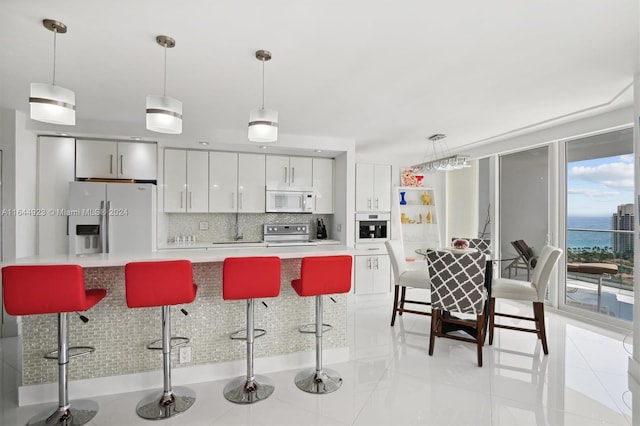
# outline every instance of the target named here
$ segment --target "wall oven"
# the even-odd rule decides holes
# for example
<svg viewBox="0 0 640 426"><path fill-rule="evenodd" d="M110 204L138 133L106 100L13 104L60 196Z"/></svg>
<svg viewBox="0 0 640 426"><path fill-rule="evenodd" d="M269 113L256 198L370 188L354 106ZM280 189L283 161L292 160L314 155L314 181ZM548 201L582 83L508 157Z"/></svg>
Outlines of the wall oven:
<svg viewBox="0 0 640 426"><path fill-rule="evenodd" d="M356 213L356 243L382 243L390 238L390 213Z"/></svg>

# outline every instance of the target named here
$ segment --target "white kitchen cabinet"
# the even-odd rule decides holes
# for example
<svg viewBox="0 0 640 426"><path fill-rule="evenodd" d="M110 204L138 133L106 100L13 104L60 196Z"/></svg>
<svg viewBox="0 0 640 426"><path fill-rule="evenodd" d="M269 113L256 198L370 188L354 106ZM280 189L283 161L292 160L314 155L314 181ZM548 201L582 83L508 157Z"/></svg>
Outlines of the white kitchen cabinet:
<svg viewBox="0 0 640 426"><path fill-rule="evenodd" d="M334 214L334 209L333 195L334 191L334 160L329 158L313 158L313 187L315 198L315 208L314 213L319 214Z"/></svg>
<svg viewBox="0 0 640 426"><path fill-rule="evenodd" d="M313 166L311 157L296 157L268 155L266 158L266 186L285 187L289 186L294 187L305 187L310 188L313 184L313 178L312 174Z"/></svg>
<svg viewBox="0 0 640 426"><path fill-rule="evenodd" d="M157 147L156 143L136 142L124 142L100 140L76 140L76 146L75 177L81 178L124 179L149 180L157 180Z"/></svg>
<svg viewBox="0 0 640 426"><path fill-rule="evenodd" d="M68 194L69 182L74 180L75 148L75 139L62 137L39 136L37 150L37 210L44 213L36 216L37 224L37 254L41 256L60 255L68 253L67 216L59 212L68 210Z"/></svg>
<svg viewBox="0 0 640 426"><path fill-rule="evenodd" d="M379 255L367 255L363 256L359 255L354 256L355 286L355 294L359 295L368 294L386 293L390 291L391 287L391 269L389 256L384 253Z"/></svg>
<svg viewBox="0 0 640 426"><path fill-rule="evenodd" d="M240 153L238 156L238 192L240 196L238 204L238 211L242 213L265 213L265 155L261 154L250 154Z"/></svg>
<svg viewBox="0 0 640 426"><path fill-rule="evenodd" d="M209 161L208 152L204 151L181 150L177 149L165 149L164 156L164 212L208 212L208 205Z"/></svg>
<svg viewBox="0 0 640 426"><path fill-rule="evenodd" d="M223 152L214 151L209 153L210 158L209 165L210 180L209 185L209 212L224 213L265 213L265 154L254 154Z"/></svg>
<svg viewBox="0 0 640 426"><path fill-rule="evenodd" d="M363 212L376 211L387 212L391 210L391 165L369 164L356 164L356 212Z"/></svg>

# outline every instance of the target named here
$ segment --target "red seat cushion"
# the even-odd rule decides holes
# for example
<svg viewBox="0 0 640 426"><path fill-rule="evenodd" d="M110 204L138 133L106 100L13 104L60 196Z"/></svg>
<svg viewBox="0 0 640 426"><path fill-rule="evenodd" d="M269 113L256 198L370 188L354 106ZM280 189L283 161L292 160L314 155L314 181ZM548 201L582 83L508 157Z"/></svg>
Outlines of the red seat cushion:
<svg viewBox="0 0 640 426"><path fill-rule="evenodd" d="M125 265L125 275L126 297L127 306L131 308L154 307L190 303L196 298L197 288L193 281L192 263L187 260L172 260L170 261L155 261L132 262Z"/></svg>
<svg viewBox="0 0 640 426"><path fill-rule="evenodd" d="M281 283L281 262L279 257L271 256L263 257L226 258L223 263L223 300L243 300L256 298L275 297L279 295Z"/></svg>
<svg viewBox="0 0 640 426"><path fill-rule="evenodd" d="M351 288L352 272L352 257L347 255L342 255L338 256L320 256L306 257L302 259L301 268L301 278L292 281L292 286L297 293L301 296L314 296L328 294L344 293L349 292Z"/></svg>
<svg viewBox="0 0 640 426"><path fill-rule="evenodd" d="M106 290L102 289L85 290L83 271L80 265L15 265L2 268L2 281L4 305L7 312L12 315L21 315L44 314L80 311L84 311L94 306L106 295Z"/></svg>

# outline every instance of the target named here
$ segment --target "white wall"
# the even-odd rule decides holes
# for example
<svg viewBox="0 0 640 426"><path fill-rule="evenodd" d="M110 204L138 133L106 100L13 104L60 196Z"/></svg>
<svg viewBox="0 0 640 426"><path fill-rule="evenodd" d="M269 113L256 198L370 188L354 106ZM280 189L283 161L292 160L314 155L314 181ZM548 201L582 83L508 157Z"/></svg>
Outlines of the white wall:
<svg viewBox="0 0 640 426"><path fill-rule="evenodd" d="M445 219L446 225L446 232L443 236L443 242L446 247L453 237L472 238L477 238L478 234L478 161L470 161L471 167L447 172L446 199L446 209L447 215Z"/></svg>

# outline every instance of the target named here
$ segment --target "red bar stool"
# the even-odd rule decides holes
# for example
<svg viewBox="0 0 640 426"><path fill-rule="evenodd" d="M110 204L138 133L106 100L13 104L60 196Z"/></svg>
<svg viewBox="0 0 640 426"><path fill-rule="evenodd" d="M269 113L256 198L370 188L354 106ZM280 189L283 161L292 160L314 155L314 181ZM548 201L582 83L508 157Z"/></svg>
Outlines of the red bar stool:
<svg viewBox="0 0 640 426"><path fill-rule="evenodd" d="M168 418L183 412L192 406L196 398L195 392L187 387L172 387L171 380L171 348L177 346L188 343L190 339L182 337L171 337L171 327L170 306L193 302L197 292L197 287L193 282L192 263L187 260L132 262L125 265L125 276L126 300L128 308L162 307L162 347L154 347L155 341L147 345L147 349L162 349L163 357L163 367L164 387L161 392L153 392L139 402L136 409L137 414L142 418L154 420ZM180 343L172 345L172 340Z"/></svg>
<svg viewBox="0 0 640 426"><path fill-rule="evenodd" d="M292 281L292 286L299 296L315 296L316 321L315 325L316 347L316 367L304 370L298 373L295 378L295 382L298 388L309 393L324 394L337 390L342 384L342 379L335 370L322 368L322 344L323 328L327 331L331 329L331 325L323 324L323 295L349 292L351 288L352 270L352 257L345 255L338 256L328 256L306 257L302 259L301 268L301 278ZM300 331L304 333L311 333L301 328Z"/></svg>
<svg viewBox="0 0 640 426"><path fill-rule="evenodd" d="M85 425L97 414L99 404L90 400L75 400L70 402L68 396L68 365L70 358L94 352L95 348L89 346L69 347L68 340L68 313L88 310L100 301L107 294L105 289L86 290L82 268L78 265L47 265L25 266L9 266L2 268L2 280L4 304L8 314L18 316L54 313L58 315L58 349L44 356L46 358L58 360L58 408L52 413L51 408L30 419L27 425ZM71 355L70 350L79 350ZM87 318L81 317L85 323Z"/></svg>
<svg viewBox="0 0 640 426"><path fill-rule="evenodd" d="M279 257L264 257L226 258L223 263L223 300L246 300L247 304L246 313L246 335L241 339L246 339L247 363L247 374L232 380L224 388L223 393L226 399L234 403L245 404L256 402L267 398L274 392L274 384L269 378L254 374L253 364L254 358L254 337L259 337L267 333L261 329L254 329L254 298L278 297L280 290L281 263ZM254 335L255 331L259 331L259 335ZM234 333L231 338L235 340Z"/></svg>

